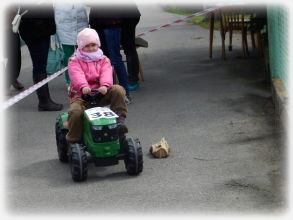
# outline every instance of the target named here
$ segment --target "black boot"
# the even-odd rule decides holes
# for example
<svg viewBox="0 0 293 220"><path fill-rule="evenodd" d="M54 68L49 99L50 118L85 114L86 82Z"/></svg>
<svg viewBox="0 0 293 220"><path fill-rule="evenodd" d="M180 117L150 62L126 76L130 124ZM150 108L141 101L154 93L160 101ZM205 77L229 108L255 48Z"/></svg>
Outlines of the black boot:
<svg viewBox="0 0 293 220"><path fill-rule="evenodd" d="M36 91L39 101L38 110L41 111L58 111L62 110L63 106L64 105L56 103L51 100L49 90L48 83L36 90L38 91ZM46 78L47 78L47 74L40 74L32 77L35 84L41 81Z"/></svg>
<svg viewBox="0 0 293 220"><path fill-rule="evenodd" d="M12 81L12 85L16 90L20 91L24 89L24 86L16 79L13 83Z"/></svg>

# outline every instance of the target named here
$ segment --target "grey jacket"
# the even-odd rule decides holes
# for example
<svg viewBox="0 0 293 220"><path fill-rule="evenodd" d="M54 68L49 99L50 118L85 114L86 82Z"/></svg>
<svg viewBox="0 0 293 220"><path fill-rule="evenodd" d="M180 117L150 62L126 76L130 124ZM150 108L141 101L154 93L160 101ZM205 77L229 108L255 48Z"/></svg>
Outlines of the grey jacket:
<svg viewBox="0 0 293 220"><path fill-rule="evenodd" d="M88 27L88 18L86 9L84 5L82 4L65 4L59 3L61 4L55 4L54 7L55 18L56 28L57 34L62 44L71 45L76 45L76 39L78 32L79 32L85 28Z"/></svg>

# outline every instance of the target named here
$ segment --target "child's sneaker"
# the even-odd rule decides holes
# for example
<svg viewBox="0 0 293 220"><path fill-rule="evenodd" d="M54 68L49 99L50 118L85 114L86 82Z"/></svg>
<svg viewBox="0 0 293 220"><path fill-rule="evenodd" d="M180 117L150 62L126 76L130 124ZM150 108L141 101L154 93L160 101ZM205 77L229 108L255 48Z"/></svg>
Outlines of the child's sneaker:
<svg viewBox="0 0 293 220"><path fill-rule="evenodd" d="M118 133L119 137L121 137L125 135L127 132L128 134L128 129L126 125L124 124L118 123Z"/></svg>
<svg viewBox="0 0 293 220"><path fill-rule="evenodd" d="M118 124L118 134L120 137L126 135L124 134L128 133L128 129L125 124L125 116L120 115L118 114L119 116L117 120Z"/></svg>
<svg viewBox="0 0 293 220"><path fill-rule="evenodd" d="M126 104L128 105L132 103L132 99L129 94L126 94L126 95L124 99Z"/></svg>
<svg viewBox="0 0 293 220"><path fill-rule="evenodd" d="M128 83L128 90L131 91L136 91L139 87L139 83L137 82L133 82L135 83Z"/></svg>

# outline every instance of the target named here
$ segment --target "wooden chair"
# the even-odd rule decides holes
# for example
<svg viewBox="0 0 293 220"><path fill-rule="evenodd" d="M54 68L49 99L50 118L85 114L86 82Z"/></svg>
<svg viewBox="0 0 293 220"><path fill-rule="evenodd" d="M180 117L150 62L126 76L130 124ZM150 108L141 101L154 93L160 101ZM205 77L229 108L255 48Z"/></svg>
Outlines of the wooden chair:
<svg viewBox="0 0 293 220"><path fill-rule="evenodd" d="M137 49L141 47L147 48L148 47L148 43L147 41L140 37L136 37L135 40L135 44ZM144 81L144 75L142 66L140 60L139 61L139 77L141 81ZM121 45L120 50L123 50L123 48ZM126 62L126 60L123 61Z"/></svg>
<svg viewBox="0 0 293 220"><path fill-rule="evenodd" d="M233 31L239 31L241 32L242 44L243 57L245 57L249 55L248 49L247 38L247 31L249 23L249 20L246 19L246 17L243 12L242 9L238 9L229 7L225 8L220 9L220 28L222 43L222 58L226 60L225 43L226 33L229 32L229 51L233 50L232 49L232 43Z"/></svg>
<svg viewBox="0 0 293 220"><path fill-rule="evenodd" d="M262 34L261 32L264 27L266 23L266 17L262 14L252 14L251 17L250 23L249 30L251 33L252 48L255 49L257 48L261 57L265 56L264 55L264 47L263 43ZM254 36L255 34L257 37L257 47L256 46Z"/></svg>
<svg viewBox="0 0 293 220"><path fill-rule="evenodd" d="M143 47L146 48L148 47L148 42L142 38L138 37L136 37L135 40L136 49L137 48ZM139 61L139 76L142 82L143 80L144 82L144 75L142 66L140 60Z"/></svg>

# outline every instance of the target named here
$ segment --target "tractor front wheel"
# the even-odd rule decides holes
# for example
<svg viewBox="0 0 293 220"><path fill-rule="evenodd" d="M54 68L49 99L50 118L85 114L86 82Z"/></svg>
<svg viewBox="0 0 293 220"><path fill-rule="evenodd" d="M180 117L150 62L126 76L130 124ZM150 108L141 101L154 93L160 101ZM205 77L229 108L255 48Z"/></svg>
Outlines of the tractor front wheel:
<svg viewBox="0 0 293 220"><path fill-rule="evenodd" d="M73 143L75 144L70 144L70 152L69 156L70 160L70 166L72 178L75 182L79 182L83 181L87 179L87 156L84 148L81 144L77 143Z"/></svg>
<svg viewBox="0 0 293 220"><path fill-rule="evenodd" d="M127 173L132 176L137 175L142 172L143 168L143 158L142 149L140 143L138 139L127 138L126 141L127 141L128 149L127 155L124 161Z"/></svg>

